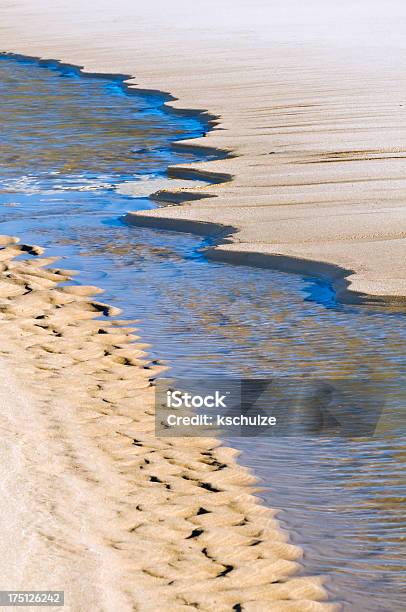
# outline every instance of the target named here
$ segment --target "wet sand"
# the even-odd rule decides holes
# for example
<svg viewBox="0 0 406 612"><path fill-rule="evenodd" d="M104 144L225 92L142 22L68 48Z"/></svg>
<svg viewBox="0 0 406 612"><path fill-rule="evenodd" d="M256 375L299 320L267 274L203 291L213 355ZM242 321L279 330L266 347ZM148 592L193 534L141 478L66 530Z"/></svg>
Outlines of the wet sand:
<svg viewBox="0 0 406 612"><path fill-rule="evenodd" d="M134 223L214 233L225 226L231 231L228 244L216 247L211 256L325 275L334 279L344 298L350 288L354 299L364 294L397 301L405 296L405 219L403 213L405 136L403 42L400 30L404 11L400 2L393 0L390 10L379 8L379 3L362 2L355 13L345 4L328 15L317 0L308 14L292 1L287 4L294 12L255 1L246 16L243 2L195 4L150 2L141 8L126 0L88 4L75 0L58 2L17 0L2 7L0 31L3 51L56 59L85 67L86 72L131 74L129 85L167 91L178 98L168 104L177 109L206 109L217 117L214 129L203 138L176 146L203 146L230 152L230 158L171 170L179 178L206 176L225 182L191 191L211 197L133 216ZM14 263L20 249L11 244L1 251L3 269L1 327L2 353L16 380L2 389L4 426L13 445L4 444L4 461L17 474L10 485L10 468L1 477L13 494L2 512L11 537L4 543L4 581L16 588L63 588L67 591L68 609L79 609L91 597L93 609L110 609L299 610L334 609L332 604L319 603L325 596L319 578L297 578L301 550L289 544L272 511L262 506L252 494L253 477L235 462L235 452L209 439L164 441L153 437L153 367L146 368L144 348L124 322L96 320L101 311L115 313L89 298L97 290L56 288L70 274L42 269L51 259ZM166 195L161 189L160 200L177 204L185 198L180 191ZM20 541L25 553L23 565L18 552ZM21 568L17 585L13 567Z"/></svg>
<svg viewBox="0 0 406 612"><path fill-rule="evenodd" d="M193 189L194 197L208 195L212 197L133 216L133 223L199 231L227 226L233 230L227 244L219 245L210 255L227 260L264 265L332 278L343 300L361 300L367 295L395 303L406 296L406 219L404 213L406 124L404 31L405 7L401 0L328 3L320 0L275 2L226 0L190 3L180 0L168 4L162 0L140 3L118 0L114 4L101 0L96 5L75 0L57 2L17 0L2 7L1 44L2 50L56 59L84 66L88 72L133 74L128 83L141 88L167 91L177 98L168 104L177 109L206 109L217 117L215 129L192 144L230 151L232 158L172 170L177 176L208 175L233 179L216 187ZM165 199L172 204L191 197L168 193Z"/></svg>
<svg viewBox="0 0 406 612"><path fill-rule="evenodd" d="M154 378L161 368L148 362L144 346L126 321L116 319L117 310L91 297L101 292L95 287L66 284L73 272L55 267L55 258L42 257L42 248L17 244L17 239L1 236L0 341L3 376L0 383L2 442L1 485L4 493L1 514L1 589L64 589L67 610L87 609L91 600L93 610L182 610L196 608L203 610L334 610L337 606L324 602L326 595L321 578L298 576L302 551L289 543L288 534L280 527L274 511L261 505L253 494L255 478L235 461L237 452L210 438L156 438L154 434ZM20 255L32 254L29 259L15 259Z"/></svg>

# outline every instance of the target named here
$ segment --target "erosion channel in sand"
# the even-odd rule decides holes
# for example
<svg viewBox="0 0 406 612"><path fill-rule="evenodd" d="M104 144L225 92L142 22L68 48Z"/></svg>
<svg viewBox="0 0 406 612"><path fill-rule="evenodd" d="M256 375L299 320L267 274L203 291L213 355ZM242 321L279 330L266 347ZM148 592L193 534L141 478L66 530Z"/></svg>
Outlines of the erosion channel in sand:
<svg viewBox="0 0 406 612"><path fill-rule="evenodd" d="M386 314L371 309L338 306L328 285L273 271L234 267L206 260L199 247L211 243L186 234L127 226L119 217L129 209L150 207L152 202L144 197L154 185L163 186L166 164L197 156L192 149L170 150L170 140L201 133L205 128L196 115L184 117L163 112L162 96L129 94L121 86L121 80L80 75L78 69L53 63L5 57L0 63L3 84L1 113L8 154L4 156L0 199L2 232L22 236L65 258L65 267L81 270L80 282L104 287L106 300L124 309L126 316L141 318L138 324L143 341L152 342L150 358L169 361L171 375L244 376L322 376L331 379L341 376L374 378L383 372L398 381L405 370L404 346L406 337L403 313ZM306 574L331 576L329 587L334 598L348 602L349 609L398 609L402 600L401 498L387 493L399 491L402 481L404 443L388 432L387 437L352 441L309 439L297 440L294 447L281 440L232 439L231 445L243 451L242 461L262 477L262 497L269 506L280 508L279 520L288 527L291 538L305 549L304 566ZM83 129L88 135L86 148L66 147L67 142L74 144ZM393 401L388 408L395 421L402 415L402 405ZM57 145L62 139L65 144L62 152ZM114 151L114 167L109 156ZM35 139L31 131L35 121Z"/></svg>
<svg viewBox="0 0 406 612"><path fill-rule="evenodd" d="M199 0L192 5L185 0L139 2L102 0L90 1L15 0L2 6L1 49L83 65L88 72L134 74L131 84L143 88L170 92L176 99L169 104L176 109L206 109L220 118L217 128L195 143L232 152L233 158L189 165L187 171L200 175L205 172L234 178L231 182L195 193L187 204L133 216L134 223L198 231L201 223L235 228L228 244L213 249L212 256L230 261L257 263L291 271L308 272L333 279L343 299L398 302L406 296L404 191L405 187L405 3L401 0L346 0L339 2L288 0L284 1ZM179 194L167 193L167 202L175 202ZM195 201L203 193L209 197Z"/></svg>
<svg viewBox="0 0 406 612"><path fill-rule="evenodd" d="M300 577L302 549L289 543L287 534L275 518L275 513L253 496L255 478L235 461L236 452L213 439L158 439L154 434L154 379L163 369L151 363L130 322L113 318L120 310L90 297L102 291L95 286L71 282L73 272L54 266L58 257L42 257L43 247L18 244L18 238L0 237L0 308L2 465L1 484L3 490L1 559L2 589L64 589L67 609L122 610L181 610L196 606L203 610L262 609L304 610L335 609L334 605L316 602L327 597L320 578ZM71 67L40 67L32 60L2 58L1 65L5 137L9 145L1 178L2 223L31 235L39 231L42 242L56 243L53 252L70 248L71 255L93 246L72 236L81 229L95 235L103 213L118 229L117 211L127 200L113 188L134 172L120 152L127 114L134 112L133 101L127 101L116 81L82 80ZM196 119L162 117L152 96L138 100L138 132L126 135L151 147L141 158L151 172L149 181L161 180L158 170L164 165L170 138L202 126ZM115 94L93 114L90 137L105 145L92 152L91 140L82 159L74 145L81 127L89 121L83 97L100 95L104 87ZM71 147L58 148L59 139L68 132ZM110 267L107 263L93 270L96 274ZM139 180L141 194L149 182ZM99 246L109 230L100 231ZM139 164L136 151L129 163ZM116 166L111 167L112 150Z"/></svg>

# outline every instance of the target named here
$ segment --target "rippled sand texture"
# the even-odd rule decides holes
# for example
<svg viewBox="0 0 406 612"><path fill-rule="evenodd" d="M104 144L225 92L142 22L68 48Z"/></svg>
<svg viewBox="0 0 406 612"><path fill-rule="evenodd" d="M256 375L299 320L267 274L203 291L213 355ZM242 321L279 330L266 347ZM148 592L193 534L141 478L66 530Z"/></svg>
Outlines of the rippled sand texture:
<svg viewBox="0 0 406 612"><path fill-rule="evenodd" d="M1 49L52 58L86 66L85 70L135 75L131 82L142 87L164 90L179 98L172 107L207 109L220 117L217 128L195 143L228 150L236 157L192 166L195 172L214 172L233 177L233 182L209 189L212 198L138 215L133 222L190 229L197 220L236 227L231 243L217 249L212 255L229 260L255 261L284 269L315 272L337 278L337 288L344 290L343 274L349 275L350 289L393 300L406 295L406 218L404 214L406 122L405 3L401 0L344 0L340 2L277 0L198 0L192 4L185 0L137 2L127 0L87 2L63 0L57 3L46 0L17 0L2 7ZM178 203L178 195L168 194L167 201ZM313 262L324 262L328 267L319 267Z"/></svg>
<svg viewBox="0 0 406 612"><path fill-rule="evenodd" d="M250 487L255 480L246 469L235 464L235 450L223 447L216 439L156 438L154 434L154 388L151 381L160 368L147 362L143 348L124 321L108 318L119 310L90 298L101 291L92 286L57 285L70 279L72 272L50 267L56 258L40 258L42 248L16 244L16 239L2 236L0 240L0 339L1 353L16 373L11 379L4 368L0 385L2 441L1 588L32 589L47 588L64 589L68 609L116 610L182 610L194 608L205 610L334 610L334 604L317 603L326 597L319 578L297 577L301 550L291 544L275 517L275 512L259 504ZM16 256L29 253L34 257L15 261Z"/></svg>

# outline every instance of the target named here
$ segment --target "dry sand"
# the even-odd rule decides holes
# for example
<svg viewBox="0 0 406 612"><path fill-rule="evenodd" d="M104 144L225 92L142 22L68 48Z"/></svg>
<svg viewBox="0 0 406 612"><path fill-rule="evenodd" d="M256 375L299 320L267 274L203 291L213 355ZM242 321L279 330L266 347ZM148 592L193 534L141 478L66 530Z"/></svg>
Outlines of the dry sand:
<svg viewBox="0 0 406 612"><path fill-rule="evenodd" d="M187 109L205 109L219 117L217 128L194 144L230 150L235 158L191 166L195 176L205 172L233 178L230 182L196 192L212 194L210 198L132 216L133 223L207 232L208 227L197 222L234 228L229 243L216 248L211 256L332 277L343 298L356 299L363 293L394 301L406 296L405 146L406 142L406 6L403 0L343 0L337 2L322 0L250 0L198 0L192 2L184 0L136 2L129 0L57 0L10 0L1 4L0 49L83 65L86 71L135 75L130 82L142 87L167 91L177 98L170 106ZM180 201L178 193L165 196L171 203ZM176 169L178 177L189 174Z"/></svg>
<svg viewBox="0 0 406 612"><path fill-rule="evenodd" d="M256 479L235 461L236 452L209 438L156 438L154 434L154 387L151 380L160 370L146 361L144 348L127 323L110 317L118 311L90 297L100 290L80 285L57 286L70 278L71 272L54 267L55 258L40 257L41 248L16 245L16 239L1 236L0 241L0 344L2 375L0 382L1 463L0 484L2 488L0 562L0 589L64 589L67 610L169 611L192 609L221 612L241 609L245 611L283 610L300 612L337 609L324 601L326 594L320 578L297 577L302 550L288 542L288 535L278 524L274 511L259 504L251 485ZM27 251L35 256L28 260L14 259Z"/></svg>

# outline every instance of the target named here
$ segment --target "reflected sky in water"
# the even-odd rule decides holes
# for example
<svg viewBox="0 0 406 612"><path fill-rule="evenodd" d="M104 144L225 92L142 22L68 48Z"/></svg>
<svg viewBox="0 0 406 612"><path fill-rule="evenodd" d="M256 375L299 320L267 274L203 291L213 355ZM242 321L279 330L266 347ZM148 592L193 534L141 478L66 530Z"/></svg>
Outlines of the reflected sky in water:
<svg viewBox="0 0 406 612"><path fill-rule="evenodd" d="M143 339L152 343L151 357L168 362L174 375L229 375L250 377L276 375L404 379L405 373L406 320L403 313L336 305L331 290L321 282L279 272L207 262L202 249L208 243L191 235L129 227L121 220L127 211L152 207L150 200L122 195L114 189L124 181L164 176L167 165L199 159L195 154L172 150L171 141L202 134L207 128L202 118L164 112L161 96L129 95L117 80L80 76L76 70L3 57L0 61L0 121L2 136L0 147L0 231L47 247L47 254L65 257L62 266L81 270L80 282L98 285L105 290L105 300L123 308L125 317L140 319L139 329ZM261 495L269 505L283 509L280 516L305 551L305 571L331 574L331 596L347 602L346 610L404 610L405 521L404 437L391 435L355 441L339 439L232 439L232 444L243 450L242 462L254 468L265 484ZM404 405L394 402L390 410L403 417Z"/></svg>

